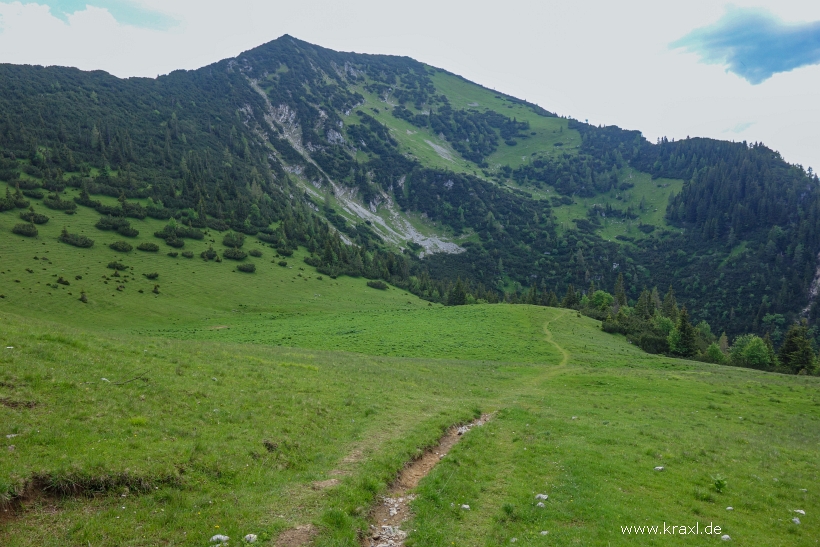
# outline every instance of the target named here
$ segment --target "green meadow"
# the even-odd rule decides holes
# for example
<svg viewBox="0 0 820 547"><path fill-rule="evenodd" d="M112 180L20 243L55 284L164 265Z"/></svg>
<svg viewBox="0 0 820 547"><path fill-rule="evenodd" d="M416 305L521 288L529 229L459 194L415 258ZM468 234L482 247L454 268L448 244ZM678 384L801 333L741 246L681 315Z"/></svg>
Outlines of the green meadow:
<svg viewBox="0 0 820 547"><path fill-rule="evenodd" d="M367 530L369 512L404 465L432 446L447 428L490 412L489 424L472 429L417 487L407 544L419 546L566 545L716 545L721 536L623 534L621 527L651 525L720 526L733 545L815 546L820 536L820 380L697 363L646 354L573 311L518 305L434 306L396 288L376 291L359 278L323 276L304 263L302 249L280 266L276 252L250 236L242 249L259 249L255 273L238 272L234 260L206 261L198 257L210 244L222 254L220 232L173 250L153 235L165 222L130 220L140 234L129 243L157 242L160 252L117 253L106 246L125 237L93 227L100 216L81 206L74 215L48 210L33 199L35 210L51 217L34 239L11 234L19 211L0 212L0 537L4 546L63 545L206 545L213 534L226 534L236 546L247 533L258 534L258 545L276 545L283 532L306 523L316 527L315 546L359 546L359 530ZM63 227L96 240L92 248L80 249L56 241ZM114 260L128 266L116 276L106 265ZM191 250L194 259L166 254ZM536 493L549 495L539 508Z"/></svg>

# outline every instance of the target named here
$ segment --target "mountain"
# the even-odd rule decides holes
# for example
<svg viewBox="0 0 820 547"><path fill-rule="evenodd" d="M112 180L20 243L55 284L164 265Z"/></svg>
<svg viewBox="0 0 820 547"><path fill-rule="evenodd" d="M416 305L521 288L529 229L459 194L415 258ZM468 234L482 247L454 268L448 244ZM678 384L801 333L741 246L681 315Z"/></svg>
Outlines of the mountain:
<svg viewBox="0 0 820 547"><path fill-rule="evenodd" d="M114 217L148 216L195 228L229 229L259 238L286 254L301 246L310 253L305 261L327 273L382 278L431 300L442 301L459 277L478 299L515 298L534 286L541 294L594 285L610 289L622 273L631 299L645 287L673 287L695 320L707 320L715 331L769 333L777 344L790 322L804 315L814 326L820 313L815 302L820 241L820 195L817 175L788 163L764 145L701 139L649 142L637 131L592 126L476 84L409 58L336 52L285 36L240 55L193 71L177 71L155 79L127 78L67 68L0 65L0 178L9 190L0 207L8 213L26 203L70 210L60 195L68 187L82 190L77 203ZM99 196L120 197L120 206L105 205Z"/></svg>

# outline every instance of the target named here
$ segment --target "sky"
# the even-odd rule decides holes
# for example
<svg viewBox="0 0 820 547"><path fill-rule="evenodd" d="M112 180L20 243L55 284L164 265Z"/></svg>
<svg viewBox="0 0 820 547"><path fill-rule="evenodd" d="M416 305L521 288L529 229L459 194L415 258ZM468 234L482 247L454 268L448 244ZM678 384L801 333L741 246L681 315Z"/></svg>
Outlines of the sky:
<svg viewBox="0 0 820 547"><path fill-rule="evenodd" d="M235 55L286 34L335 50L402 55L454 72L478 83L536 103L553 112L593 123L640 130L649 139L699 136L738 141L761 142L780 152L787 161L820 170L820 3L803 0L714 1L600 0L553 1L417 0L413 3L378 0L237 0L217 2L206 0L0 0L0 63L74 66L84 70L102 69L120 77L141 76L153 77L178 69L194 69Z"/></svg>

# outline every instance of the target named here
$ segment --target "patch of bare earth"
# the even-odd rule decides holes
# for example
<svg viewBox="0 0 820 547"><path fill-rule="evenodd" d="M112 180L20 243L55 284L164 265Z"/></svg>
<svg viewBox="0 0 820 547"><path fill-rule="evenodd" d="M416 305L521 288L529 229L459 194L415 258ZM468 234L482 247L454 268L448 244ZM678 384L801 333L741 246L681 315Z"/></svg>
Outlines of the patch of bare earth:
<svg viewBox="0 0 820 547"><path fill-rule="evenodd" d="M276 542L276 547L300 547L308 544L318 533L318 529L313 524L308 524L306 525L302 525L284 532L280 535Z"/></svg>
<svg viewBox="0 0 820 547"><path fill-rule="evenodd" d="M369 534L362 542L362 547L403 547L407 534L400 526L411 517L410 504L416 497L410 492L417 487L419 483L452 448L471 428L483 425L489 420L490 415L482 415L481 417L465 425L451 427L440 440L439 444L427 451L419 458L409 463L401 472L379 504L371 512L371 522Z"/></svg>

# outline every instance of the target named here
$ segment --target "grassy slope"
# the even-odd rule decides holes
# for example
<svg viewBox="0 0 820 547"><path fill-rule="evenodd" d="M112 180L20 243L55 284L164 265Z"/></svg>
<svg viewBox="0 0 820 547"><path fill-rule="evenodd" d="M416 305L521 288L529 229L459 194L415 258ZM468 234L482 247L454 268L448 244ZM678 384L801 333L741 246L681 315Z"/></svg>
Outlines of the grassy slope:
<svg viewBox="0 0 820 547"><path fill-rule="evenodd" d="M438 92L447 96L454 109L492 110L530 123L530 139L520 139L517 145L511 147L500 140L498 150L487 158L491 172L503 165L509 165L514 168L528 163L534 154L550 157L565 153L575 154L582 144L579 132L567 128L568 119L538 116L524 105L513 103L492 91L444 71L436 70L432 78ZM630 203L636 210L643 197L648 207L639 214L639 218L631 221L612 219L604 221L596 233L612 241L618 234L640 239L646 236L636 228L640 223L649 224L662 228L669 228L664 218L669 197L681 190L683 181L675 179L653 179L647 174L628 168L622 174L622 181L634 184L634 188L624 192L614 192L584 199L575 198L576 204L555 206L553 210L560 230L573 226L572 219L585 218L589 207L596 203L625 209ZM425 164L433 167L477 175L483 178L482 170L451 149L447 142L432 134L429 129L416 127L391 115L392 103L362 89L357 89L366 99L362 108L388 127L404 149ZM538 189L526 187L536 200L558 196L554 188ZM445 159L430 146L428 141L447 150L450 159ZM358 116L351 114L350 121L358 124ZM513 187L519 187L510 179L506 184Z"/></svg>
<svg viewBox="0 0 820 547"><path fill-rule="evenodd" d="M820 534L817 457L820 405L817 378L789 377L650 356L597 329L594 321L561 310L507 305L446 308L431 306L399 290L375 291L358 279L320 280L312 269L291 258L292 270L271 263L272 250L264 247L256 275L237 274L229 260L219 264L134 252L122 258L103 244L120 238L92 227L98 215L82 207L72 216L37 208L53 217L35 241L9 234L17 213L0 213L0 344L0 419L4 432L0 473L3 493L39 472L55 485L113 483L117 486L92 498L44 499L21 518L0 521L4 545L37 545L56 541L78 545L203 544L216 531L238 538L251 531L271 540L287 527L313 521L323 528L321 544L339 544L354 522L363 527L367 507L403 462L434 441L446 425L473 417L476 411L499 411L492 423L469 434L421 486L414 524L416 545L495 545L516 538L523 544L635 544L620 533L620 525L715 522L742 545L812 545ZM135 267L123 293L102 282L107 262L116 258ZM98 240L92 250L77 249L55 241L63 223ZM330 478L333 470L345 471L339 486L321 492L310 488L310 482ZM150 235L162 222L132 221L141 232L137 241L160 241ZM639 543L702 544L692 540L665 536ZM158 271L161 295L150 294L151 283L139 274ZM722 495L713 489L712 475L726 476L728 487ZM545 509L535 507L534 494L543 491L551 495ZM45 287L57 274L69 278L72 286ZM807 511L800 526L790 523L793 508ZM77 301L79 288L88 290L90 304ZM197 254L206 242L186 242ZM136 495L140 479L150 490ZM456 510L463 503L471 504L471 512ZM33 409L12 404L34 401Z"/></svg>

